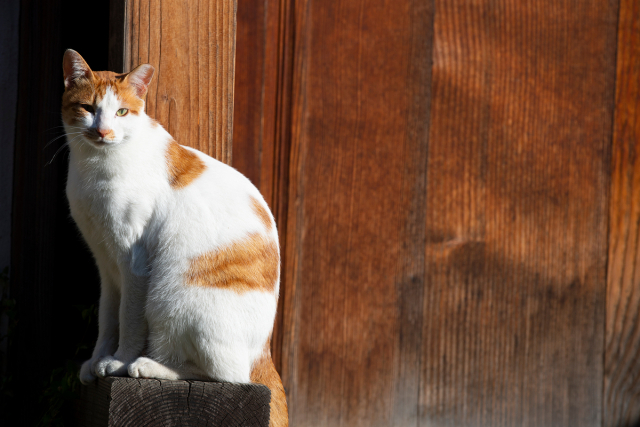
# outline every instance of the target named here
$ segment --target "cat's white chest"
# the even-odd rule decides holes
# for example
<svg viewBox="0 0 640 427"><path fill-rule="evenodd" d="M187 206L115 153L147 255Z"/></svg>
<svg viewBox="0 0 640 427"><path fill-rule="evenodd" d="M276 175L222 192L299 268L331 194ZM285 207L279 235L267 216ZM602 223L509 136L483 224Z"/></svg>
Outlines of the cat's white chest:
<svg viewBox="0 0 640 427"><path fill-rule="evenodd" d="M67 194L70 204L72 216L87 239L105 243L117 251L125 251L141 239L153 214L154 198L150 192L145 190L145 183L132 176L112 177L107 179L97 174L80 174L76 168L71 163L67 187Z"/></svg>

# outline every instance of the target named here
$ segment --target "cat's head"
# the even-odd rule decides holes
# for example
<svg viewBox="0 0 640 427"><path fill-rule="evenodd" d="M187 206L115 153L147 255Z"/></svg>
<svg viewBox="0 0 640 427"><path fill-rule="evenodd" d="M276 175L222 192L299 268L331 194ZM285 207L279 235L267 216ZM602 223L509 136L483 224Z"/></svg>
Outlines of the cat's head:
<svg viewBox="0 0 640 427"><path fill-rule="evenodd" d="M124 142L139 126L144 113L144 98L155 69L150 65L144 64L125 74L117 74L109 71L93 72L78 53L70 49L64 53L63 67L65 91L62 102L62 118L67 130L69 141L83 140L96 147L110 146Z"/></svg>

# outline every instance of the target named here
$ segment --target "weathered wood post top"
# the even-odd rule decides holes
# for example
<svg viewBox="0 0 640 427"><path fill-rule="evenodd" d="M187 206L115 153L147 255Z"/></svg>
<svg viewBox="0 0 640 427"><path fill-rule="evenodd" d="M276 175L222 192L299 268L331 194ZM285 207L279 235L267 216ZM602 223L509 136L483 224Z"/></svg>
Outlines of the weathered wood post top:
<svg viewBox="0 0 640 427"><path fill-rule="evenodd" d="M269 412L270 392L268 388L262 385L191 381L176 381L107 377L87 386L82 387L82 401L77 421L82 427L107 427L168 426L265 427L269 426Z"/></svg>

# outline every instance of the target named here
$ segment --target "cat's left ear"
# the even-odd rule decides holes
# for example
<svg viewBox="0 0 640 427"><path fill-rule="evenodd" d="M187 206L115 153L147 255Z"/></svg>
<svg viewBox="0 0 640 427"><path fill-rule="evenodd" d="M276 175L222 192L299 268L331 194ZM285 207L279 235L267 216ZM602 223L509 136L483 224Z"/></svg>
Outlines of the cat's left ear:
<svg viewBox="0 0 640 427"><path fill-rule="evenodd" d="M88 80L92 80L92 72L85 60L75 51L71 49L66 49L63 59L63 71L65 88L68 88L73 85L79 79L83 78Z"/></svg>
<svg viewBox="0 0 640 427"><path fill-rule="evenodd" d="M133 70L125 77L125 81L129 84L135 89L137 94L139 98L143 98L147 91L155 71L154 67L149 64L142 64L137 67Z"/></svg>

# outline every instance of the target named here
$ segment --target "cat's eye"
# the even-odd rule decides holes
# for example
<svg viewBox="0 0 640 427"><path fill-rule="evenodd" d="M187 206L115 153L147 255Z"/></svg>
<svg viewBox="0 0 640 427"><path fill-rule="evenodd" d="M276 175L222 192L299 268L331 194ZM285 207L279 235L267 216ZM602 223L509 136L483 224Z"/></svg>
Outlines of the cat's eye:
<svg viewBox="0 0 640 427"><path fill-rule="evenodd" d="M88 104L80 104L80 107L86 111L92 114L95 112L95 111L92 105Z"/></svg>
<svg viewBox="0 0 640 427"><path fill-rule="evenodd" d="M116 115L121 117L127 115L129 111L127 108L120 108L116 113Z"/></svg>

